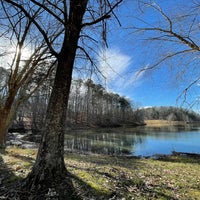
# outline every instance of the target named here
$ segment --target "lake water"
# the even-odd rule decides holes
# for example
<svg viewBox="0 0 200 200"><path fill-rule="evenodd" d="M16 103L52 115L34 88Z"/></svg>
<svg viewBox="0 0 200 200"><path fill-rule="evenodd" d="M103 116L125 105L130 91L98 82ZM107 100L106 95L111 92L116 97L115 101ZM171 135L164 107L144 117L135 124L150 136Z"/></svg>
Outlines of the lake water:
<svg viewBox="0 0 200 200"><path fill-rule="evenodd" d="M65 135L65 145L67 150L72 151L87 152L119 155L126 154L126 155L143 156L152 156L158 154L170 154L174 151L181 152L200 153L200 127L178 127L171 126L167 127L146 127L124 128L113 129L83 130L77 130L71 131Z"/></svg>

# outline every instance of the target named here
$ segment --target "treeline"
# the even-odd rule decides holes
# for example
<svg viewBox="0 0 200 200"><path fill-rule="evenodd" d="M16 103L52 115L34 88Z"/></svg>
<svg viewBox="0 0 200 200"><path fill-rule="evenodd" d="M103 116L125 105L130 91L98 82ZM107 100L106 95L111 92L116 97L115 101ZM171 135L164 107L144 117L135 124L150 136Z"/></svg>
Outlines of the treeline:
<svg viewBox="0 0 200 200"><path fill-rule="evenodd" d="M67 114L66 127L83 127L93 127L97 126L104 127L114 127L119 126L123 124L129 124L133 125L139 123L137 116L135 112L132 104L130 100L118 94L111 92L107 91L103 86L99 84L95 84L91 79L85 81L78 79L80 80L73 80L71 88L70 96L68 106ZM10 130L17 129L24 129L40 130L43 128L47 106L51 91L51 81L47 81L40 89L36 91L34 95L25 103L19 108L12 126L11 126Z"/></svg>
<svg viewBox="0 0 200 200"><path fill-rule="evenodd" d="M189 111L186 109L175 107L169 106L171 107L164 107L160 106L162 107L152 107L141 109L138 112L143 119L146 120L161 120L176 121L180 121L191 122L200 121L200 115L192 111Z"/></svg>
<svg viewBox="0 0 200 200"><path fill-rule="evenodd" d="M191 122L200 121L200 117L197 113L180 108L174 107L160 107L138 108L132 104L130 100L125 97L115 93L107 91L101 84L97 84L90 79L84 81L80 79L76 80L73 80L68 104L66 124L66 128L72 127L115 127L123 125L139 125L143 124L144 120L155 120L182 121ZM48 103L52 87L52 79L51 75L28 100L23 102L16 113L15 117L9 131L23 131L27 129L38 131L42 130L45 122L45 117Z"/></svg>
<svg viewBox="0 0 200 200"><path fill-rule="evenodd" d="M133 108L130 100L118 94L107 91L103 86L99 84L95 84L91 79L86 80L88 81L77 80L73 82L71 90L68 109L67 122L70 124L77 124L96 125L101 126L118 125L122 123L132 122L133 116Z"/></svg>

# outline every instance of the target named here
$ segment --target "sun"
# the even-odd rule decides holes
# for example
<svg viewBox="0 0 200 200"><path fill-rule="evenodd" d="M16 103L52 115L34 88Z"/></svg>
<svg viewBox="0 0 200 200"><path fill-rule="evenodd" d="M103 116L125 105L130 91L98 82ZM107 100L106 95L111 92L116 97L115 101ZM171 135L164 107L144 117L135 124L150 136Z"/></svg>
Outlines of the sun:
<svg viewBox="0 0 200 200"><path fill-rule="evenodd" d="M21 49L21 60L26 60L30 59L31 55L31 51L30 48L26 47L25 47Z"/></svg>
<svg viewBox="0 0 200 200"><path fill-rule="evenodd" d="M30 49L27 47L25 47L20 49L13 46L12 45L8 52L6 52L5 56L1 58L2 62L4 59L4 64L2 65L6 68L10 68L11 67L12 69L13 64L17 62L18 58L21 64L20 65L27 61L31 59L31 54L32 54Z"/></svg>
<svg viewBox="0 0 200 200"><path fill-rule="evenodd" d="M20 46L16 46L11 44L12 45L9 45L7 52L7 53L10 57L10 58L14 57L13 58L19 57L21 61L27 60L30 59L31 55L31 50L28 46L20 48L18 47Z"/></svg>
<svg viewBox="0 0 200 200"><path fill-rule="evenodd" d="M19 45L16 44L18 43L12 42L10 40L6 38L0 38L1 47L0 50L0 67L6 68L7 69L12 68L12 65L17 61L15 60L19 58L21 63L22 63L30 59L32 54L31 47L27 45L25 45L20 49L19 50Z"/></svg>

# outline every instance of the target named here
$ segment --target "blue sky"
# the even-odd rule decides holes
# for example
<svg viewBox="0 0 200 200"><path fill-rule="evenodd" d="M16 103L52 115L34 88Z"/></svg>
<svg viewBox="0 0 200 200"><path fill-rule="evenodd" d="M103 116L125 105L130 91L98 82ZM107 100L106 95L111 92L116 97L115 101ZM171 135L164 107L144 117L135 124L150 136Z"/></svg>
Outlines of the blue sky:
<svg viewBox="0 0 200 200"><path fill-rule="evenodd" d="M184 95L179 98L185 89L193 80L199 76L198 63L197 55L193 54L180 55L168 61L163 63L156 69L138 72L140 69L151 66L157 62L159 58L158 55L163 56L166 52L182 50L188 48L183 45L179 45L166 43L150 43L147 41L143 41L144 37L155 36L151 34L146 35L143 33L135 35L134 30L129 27L137 26L142 27L147 25L132 16L145 20L149 24L153 25L160 21L165 28L167 25L165 20L158 13L148 8L145 10L145 14L135 11L135 1L128 0L117 12L123 27L119 27L116 22L112 24L108 36L109 45L108 49L101 50L100 55L98 59L99 63L99 67L105 77L106 77L106 88L129 98L138 104L138 106L181 106L183 103L183 106L188 108L198 97L198 93L199 89L198 82L188 91L186 102L184 105ZM181 16L186 3L189 4L189 1L179 0L171 0L167 1L159 0L157 3L162 6L163 11L170 16ZM187 20L183 29L187 30L190 24ZM197 103L193 108L194 110L198 110ZM180 29L176 22L177 30L179 33Z"/></svg>
<svg viewBox="0 0 200 200"><path fill-rule="evenodd" d="M138 5L136 0L125 0L122 6L119 7L116 11L116 15L118 16L122 26L118 24L117 20L109 20L108 31L108 48L104 49L100 48L96 50L99 54L96 58L98 68L107 79L102 79L102 85L107 89L113 92L115 92L130 99L140 107L157 106L181 106L183 102L183 98L178 98L184 90L195 78L200 77L199 62L199 54L194 52L182 55L181 55L163 63L153 70L145 70L139 73L142 68L146 68L152 66L158 61L159 57L167 53L185 49L185 46L173 44L166 42L150 42L143 39L155 36L152 32L146 35L144 32L135 33L133 26L141 27L148 26L154 26L158 23L163 27L167 26L166 20L156 11L147 6ZM179 21L175 21L175 30L182 33L187 33L191 26L191 19L193 19L193 15L184 21L181 17L183 13L185 14L191 5L191 1L185 0L161 0L153 1L149 0L149 1L158 3L166 14L170 16L179 16ZM187 102L191 104L199 97L199 81L188 91ZM198 32L200 19L196 18L197 29L192 38L198 45L200 36ZM82 66L88 65L84 59ZM196 104L193 109L197 111L198 107ZM156 3L152 5L159 9ZM0 60L0 65L3 65L4 62ZM188 108L188 104L184 104L182 105ZM92 28L89 33L93 34ZM88 77L85 75L83 79Z"/></svg>

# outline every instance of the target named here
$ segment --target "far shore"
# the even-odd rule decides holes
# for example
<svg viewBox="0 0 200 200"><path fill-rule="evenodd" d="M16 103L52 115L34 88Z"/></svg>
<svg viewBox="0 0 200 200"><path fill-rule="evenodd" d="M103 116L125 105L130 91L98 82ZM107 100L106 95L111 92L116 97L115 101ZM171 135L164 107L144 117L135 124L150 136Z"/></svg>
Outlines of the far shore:
<svg viewBox="0 0 200 200"><path fill-rule="evenodd" d="M150 127L154 127L167 126L184 126L190 124L200 124L200 122L194 122L180 121L176 121L160 120L146 120L144 121L146 125L146 126Z"/></svg>

